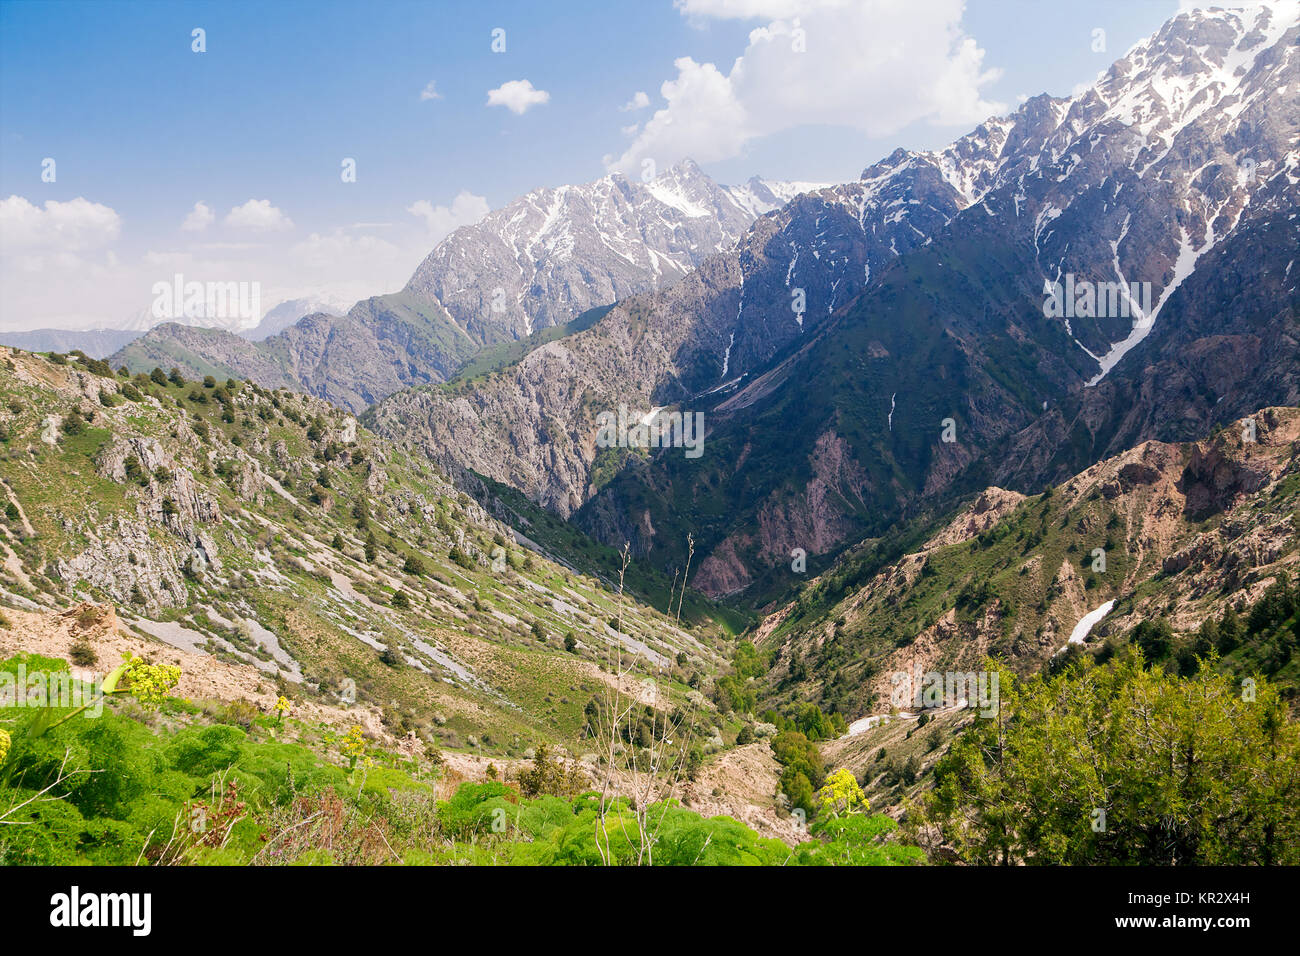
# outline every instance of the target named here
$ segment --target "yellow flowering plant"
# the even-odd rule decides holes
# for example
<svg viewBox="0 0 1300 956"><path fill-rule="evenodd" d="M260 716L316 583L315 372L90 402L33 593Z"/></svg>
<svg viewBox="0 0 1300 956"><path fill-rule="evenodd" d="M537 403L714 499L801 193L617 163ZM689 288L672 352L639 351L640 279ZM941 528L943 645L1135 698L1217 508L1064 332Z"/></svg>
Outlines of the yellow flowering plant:
<svg viewBox="0 0 1300 956"><path fill-rule="evenodd" d="M128 692L147 710L157 710L169 691L177 684L182 672L178 666L148 664L141 657L128 653L123 653L123 662L106 676L99 687L99 693L81 706L56 718L56 708L43 708L32 722L23 728L16 746L9 732L4 732L3 745L0 749L0 784L5 783L13 771L24 743L32 741L91 708L101 706L108 697L116 693Z"/></svg>
<svg viewBox="0 0 1300 956"><path fill-rule="evenodd" d="M865 812L869 805L868 799L853 775L847 768L841 768L828 776L823 787L816 794L816 804L819 814L834 817L854 812Z"/></svg>
<svg viewBox="0 0 1300 956"><path fill-rule="evenodd" d="M349 773L354 770L359 759L365 756L366 748L361 729L359 725L353 725L344 737L341 744L341 752L349 761Z"/></svg>

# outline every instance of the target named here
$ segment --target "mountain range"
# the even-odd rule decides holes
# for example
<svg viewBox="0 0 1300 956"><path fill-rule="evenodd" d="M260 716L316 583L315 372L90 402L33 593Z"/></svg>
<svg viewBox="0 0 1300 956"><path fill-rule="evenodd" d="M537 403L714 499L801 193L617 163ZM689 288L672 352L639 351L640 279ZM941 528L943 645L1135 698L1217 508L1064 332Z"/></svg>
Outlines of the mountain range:
<svg viewBox="0 0 1300 956"><path fill-rule="evenodd" d="M1028 492L1146 439L1183 440L1262 406L1300 400L1295 260L1300 121L1297 24L1275 9L1183 13L1119 60L1094 85L1070 98L1036 97L937 152L895 154L865 170L860 181L806 193L756 221L738 243L665 289L624 299L587 329L546 344L481 378L395 394L366 413L380 434L418 442L430 454L521 490L605 542L625 541L663 566L684 566L686 531L693 528L699 551L693 584L715 595L784 586L791 550L824 556L938 499L997 483ZM661 407L703 412L710 450L696 462L671 449L648 454L596 447L596 416L622 402L642 413Z"/></svg>

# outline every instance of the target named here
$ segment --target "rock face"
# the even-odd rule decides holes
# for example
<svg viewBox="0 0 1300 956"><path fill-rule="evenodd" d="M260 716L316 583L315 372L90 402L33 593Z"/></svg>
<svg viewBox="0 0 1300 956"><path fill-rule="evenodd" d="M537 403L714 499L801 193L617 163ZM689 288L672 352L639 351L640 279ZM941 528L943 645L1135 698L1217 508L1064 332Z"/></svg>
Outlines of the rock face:
<svg viewBox="0 0 1300 956"><path fill-rule="evenodd" d="M986 531L1012 511L1025 498L1021 494L996 487L989 487L979 494L971 505L954 518L943 530L929 539L922 548L926 550L968 540Z"/></svg>
<svg viewBox="0 0 1300 956"><path fill-rule="evenodd" d="M401 392L366 412L364 422L381 435L412 441L441 463L460 465L513 486L564 517L579 509L593 493L591 470L598 453L594 423L598 412L618 409L621 403L639 418L654 406L683 401L691 393L683 382L706 353L697 335L710 318L722 315L710 290L739 281L739 271L733 257L716 256L663 293L625 299L593 328L542 346L483 385L472 383ZM678 370L660 382L664 369Z"/></svg>
<svg viewBox="0 0 1300 956"><path fill-rule="evenodd" d="M634 182L616 174L589 184L537 190L488 215L481 223L456 230L432 251L401 292L360 301L344 317L314 312L275 334L251 341L232 332L167 324L154 328L111 357L110 363L139 371L176 366L189 377L200 377L214 368L224 375L250 379L266 387L300 389L358 412L400 389L446 380L481 347L522 338L539 329L567 322L593 307L673 283L714 254L730 249L756 217L777 207L812 184L770 182L755 178L740 188L719 185L688 160L646 183Z"/></svg>
<svg viewBox="0 0 1300 956"><path fill-rule="evenodd" d="M1190 631L1230 606L1241 610L1284 573L1293 579L1300 565L1300 483L1300 408L1267 408L1211 438L1185 443L1145 442L1065 480L1048 495L1027 499L989 487L916 552L882 564L856 566L850 556L817 588L808 588L801 603L784 606L758 628L759 642L772 650L777 625L782 623L776 678L788 677L790 660L800 659L809 678L795 687L802 696L855 713L877 713L888 706L892 674L913 670L978 670L986 653L1009 662L1013 668L1035 669L1061 650L1075 625L1089 613L1114 602L1086 638L1090 644L1125 634L1139 622L1165 618L1176 631ZM1256 422L1256 440L1243 440L1247 420ZM1093 548L1102 548L1108 562L1097 570ZM971 531L982 536L979 549L965 545ZM835 595L819 606L817 595Z"/></svg>
<svg viewBox="0 0 1300 956"><path fill-rule="evenodd" d="M588 309L670 284L688 273L710 255L730 250L756 217L778 207L811 184L770 183L755 178L743 187L719 186L688 159L647 182L632 181L617 173L586 185L539 189L493 212L476 225L461 228L434 249L412 276L406 291L420 298L439 301L471 336L484 343L524 337L535 330L569 321Z"/></svg>

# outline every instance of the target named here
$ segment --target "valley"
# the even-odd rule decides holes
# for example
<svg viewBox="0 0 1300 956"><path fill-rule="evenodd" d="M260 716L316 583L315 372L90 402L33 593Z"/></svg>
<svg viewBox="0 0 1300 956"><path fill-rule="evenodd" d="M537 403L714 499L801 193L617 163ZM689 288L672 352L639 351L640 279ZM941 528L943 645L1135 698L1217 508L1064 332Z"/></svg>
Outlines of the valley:
<svg viewBox="0 0 1300 956"><path fill-rule="evenodd" d="M845 183L740 176L728 187L678 149L712 125L669 120L728 103L707 167L732 169L759 134L737 99L763 58L736 58L730 74L683 56L655 111L622 130L625 148L577 185L558 180L526 124L567 113L574 90L503 79L476 108L514 125L457 139L465 155L422 156L411 184L465 170L513 186L509 199L459 191L447 207L356 190L333 210L345 227L298 226L267 199L250 199L220 218L200 199L180 223L190 251L135 256L176 276L156 285L172 320L127 328L6 330L0 358L0 856L2 866L1185 866L1249 867L1300 864L1300 273L1300 21L1287 3L1179 11L1064 96L1024 94L998 114L943 113L944 146L901 148L917 127L885 124L891 147L854 160ZM250 249L273 269L301 259L409 277L341 307L334 283L282 284L263 313L257 280L182 284L209 252L237 260ZM115 238L123 222L82 198L42 209L14 195L5 228L36 243L18 273L90 253L78 228L40 216L86 213ZM428 111L467 101L450 78L406 96ZM423 125L344 178L416 153ZM786 40L787 23L749 32L751 49ZM637 91L606 110L635 115L652 101ZM429 226L412 241L392 213L404 211ZM133 264L86 264L98 282ZM826 145L815 117L789 127ZM225 322L228 291L247 313Z"/></svg>

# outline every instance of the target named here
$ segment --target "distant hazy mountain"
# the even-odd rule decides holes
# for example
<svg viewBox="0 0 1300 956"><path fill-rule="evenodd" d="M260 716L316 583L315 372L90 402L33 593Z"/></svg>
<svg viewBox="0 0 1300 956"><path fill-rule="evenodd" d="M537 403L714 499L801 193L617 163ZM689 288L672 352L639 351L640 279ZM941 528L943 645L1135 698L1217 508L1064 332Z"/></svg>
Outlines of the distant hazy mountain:
<svg viewBox="0 0 1300 956"><path fill-rule="evenodd" d="M35 351L69 352L76 349L93 358L106 358L123 349L143 335L165 324L172 328L206 329L198 320L183 318L174 321L157 319L148 308L133 316L120 327L84 330L68 329L42 329L16 332L0 331L0 344ZM346 304L340 305L337 299L327 296L308 296L282 302L267 311L257 325L242 330L232 325L220 327L218 331L236 334L251 341L260 341L289 327L305 316L316 314L336 317L346 312ZM169 331L158 335L186 334Z"/></svg>
<svg viewBox="0 0 1300 956"><path fill-rule="evenodd" d="M140 331L125 329L66 330L59 329L40 329L20 332L0 331L0 344L32 351L66 353L78 348L91 358L104 358L121 349L140 335Z"/></svg>
<svg viewBox="0 0 1300 956"><path fill-rule="evenodd" d="M323 296L307 296L284 301L267 311L258 325L246 330L236 330L238 334L251 341L261 341L286 329L306 316L323 314L328 316L337 317L346 313L348 306L331 297Z"/></svg>

